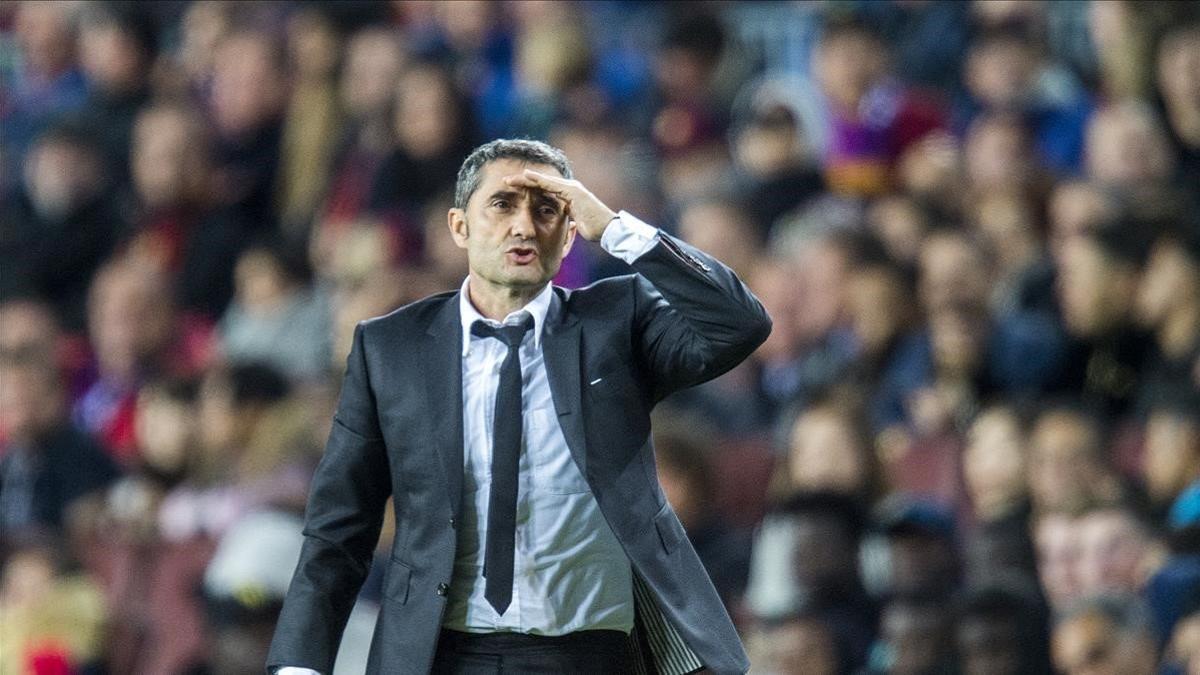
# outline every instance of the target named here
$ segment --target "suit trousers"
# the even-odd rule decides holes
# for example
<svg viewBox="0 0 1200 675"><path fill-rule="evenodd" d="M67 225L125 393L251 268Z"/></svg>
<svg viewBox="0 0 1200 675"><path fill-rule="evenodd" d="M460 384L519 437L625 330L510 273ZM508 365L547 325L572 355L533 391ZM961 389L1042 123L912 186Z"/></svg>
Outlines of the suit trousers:
<svg viewBox="0 0 1200 675"><path fill-rule="evenodd" d="M475 634L443 629L440 635L431 673L435 675L498 675L502 673L576 673L586 675L608 675L634 672L634 668L628 635L616 630L586 630L559 636L546 636L517 633L499 633Z"/></svg>

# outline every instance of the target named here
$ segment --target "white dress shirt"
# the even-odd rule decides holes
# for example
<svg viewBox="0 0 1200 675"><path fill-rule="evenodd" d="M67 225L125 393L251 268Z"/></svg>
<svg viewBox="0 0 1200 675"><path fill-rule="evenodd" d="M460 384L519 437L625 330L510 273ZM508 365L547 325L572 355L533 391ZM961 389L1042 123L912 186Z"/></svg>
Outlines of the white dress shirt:
<svg viewBox="0 0 1200 675"><path fill-rule="evenodd" d="M518 323L527 312L534 318L534 329L526 334L521 345L523 427L518 486L513 595L505 614L499 616L484 596L483 565L489 500L494 408L501 366L508 348L501 340L472 336L470 329L475 320L494 322L483 317L469 300L469 278L463 282L459 302L462 333L462 378L464 450L464 506L457 534L457 552L442 626L455 630L480 633L509 631L545 635L560 635L581 630L604 629L631 631L634 620L631 568L624 552L600 512L596 500L570 454L552 400L542 349L542 330L559 306L550 283L524 307L508 315L503 323ZM631 263L656 244L658 230L623 211L606 227L600 245L611 254ZM276 675L320 675L315 670L283 666Z"/></svg>

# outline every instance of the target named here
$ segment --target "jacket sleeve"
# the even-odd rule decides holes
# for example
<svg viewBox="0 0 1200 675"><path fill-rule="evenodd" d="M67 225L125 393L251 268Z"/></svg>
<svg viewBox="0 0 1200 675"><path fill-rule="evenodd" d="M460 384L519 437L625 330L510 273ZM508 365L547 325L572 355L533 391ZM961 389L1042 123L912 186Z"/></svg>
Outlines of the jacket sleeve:
<svg viewBox="0 0 1200 675"><path fill-rule="evenodd" d="M728 371L747 357L766 339L772 328L772 321L761 304L734 272L711 256L680 240L660 231L657 243L633 261L632 266L636 272L633 289L635 345L645 368L653 377L655 400L660 400L676 390L704 382Z"/></svg>
<svg viewBox="0 0 1200 675"><path fill-rule="evenodd" d="M363 323L356 327L339 400L325 451L313 477L305 514L303 548L278 621L268 660L268 673L276 666L308 667L327 674L331 671L346 623L369 568L371 557L380 534L385 503L391 491L390 472L366 365Z"/></svg>

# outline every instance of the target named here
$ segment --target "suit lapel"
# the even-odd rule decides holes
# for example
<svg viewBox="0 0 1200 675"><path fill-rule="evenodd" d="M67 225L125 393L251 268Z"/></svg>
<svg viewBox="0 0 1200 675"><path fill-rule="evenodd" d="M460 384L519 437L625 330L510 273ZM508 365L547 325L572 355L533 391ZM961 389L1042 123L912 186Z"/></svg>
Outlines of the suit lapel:
<svg viewBox="0 0 1200 675"><path fill-rule="evenodd" d="M569 291L554 287L555 295L543 337L543 354L553 402L569 449L580 471L586 479L587 475L586 448L582 411L581 369L580 348L581 332L578 317L568 312L564 296L569 297Z"/></svg>
<svg viewBox="0 0 1200 675"><path fill-rule="evenodd" d="M461 322L459 316L459 294L448 297L430 324L423 347L422 369L424 381L428 389L428 408L434 431L435 444L440 457L447 484L451 509L454 517L460 516L464 460L463 436L462 349Z"/></svg>

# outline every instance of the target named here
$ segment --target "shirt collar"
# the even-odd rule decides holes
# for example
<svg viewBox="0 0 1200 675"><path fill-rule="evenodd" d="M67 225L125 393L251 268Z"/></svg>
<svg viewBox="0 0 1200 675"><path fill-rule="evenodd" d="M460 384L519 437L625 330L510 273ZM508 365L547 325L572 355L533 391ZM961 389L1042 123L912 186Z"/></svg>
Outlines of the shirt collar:
<svg viewBox="0 0 1200 675"><path fill-rule="evenodd" d="M464 279L460 289L459 304L462 334L462 355L466 356L472 338L471 327L476 320L481 320L495 325L516 323L521 314L528 313L533 317L533 344L535 349L540 348L540 340L543 327L553 298L552 283L548 282L541 292L520 309L509 314L502 323L487 318L480 314L470 300L468 291L470 276Z"/></svg>

